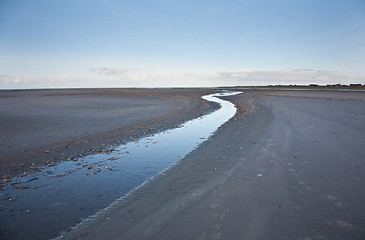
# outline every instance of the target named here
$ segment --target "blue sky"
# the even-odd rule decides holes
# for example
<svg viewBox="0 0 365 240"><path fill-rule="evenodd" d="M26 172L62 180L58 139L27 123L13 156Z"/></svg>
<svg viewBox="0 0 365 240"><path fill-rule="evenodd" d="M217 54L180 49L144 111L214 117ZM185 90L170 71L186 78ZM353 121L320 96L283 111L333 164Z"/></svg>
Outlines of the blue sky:
<svg viewBox="0 0 365 240"><path fill-rule="evenodd" d="M0 0L0 88L107 87L165 87L288 84L365 83L365 0L293 0L189 1L146 1L42 0Z"/></svg>

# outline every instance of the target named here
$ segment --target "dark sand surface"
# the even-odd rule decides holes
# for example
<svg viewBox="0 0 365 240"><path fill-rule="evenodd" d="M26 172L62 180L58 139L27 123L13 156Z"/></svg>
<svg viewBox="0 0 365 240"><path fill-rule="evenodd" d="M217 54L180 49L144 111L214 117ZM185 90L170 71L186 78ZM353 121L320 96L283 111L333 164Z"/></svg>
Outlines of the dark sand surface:
<svg viewBox="0 0 365 240"><path fill-rule="evenodd" d="M293 239L302 240L337 239L365 239L365 93L355 95L351 92L307 91L253 91L227 98L236 104L239 110L235 117L221 127L212 139L202 144L173 167L122 199L116 201L110 206L63 235L60 239L270 239Z"/></svg>
<svg viewBox="0 0 365 240"><path fill-rule="evenodd" d="M175 126L187 120L192 119L214 110L217 106L199 98L203 95L215 92L214 90L188 89L188 91L183 89L71 89L69 90L34 90L12 91L0 91L0 176L13 176L36 169L37 165L51 165L72 156L83 154L87 151L91 152L122 141L127 141Z"/></svg>

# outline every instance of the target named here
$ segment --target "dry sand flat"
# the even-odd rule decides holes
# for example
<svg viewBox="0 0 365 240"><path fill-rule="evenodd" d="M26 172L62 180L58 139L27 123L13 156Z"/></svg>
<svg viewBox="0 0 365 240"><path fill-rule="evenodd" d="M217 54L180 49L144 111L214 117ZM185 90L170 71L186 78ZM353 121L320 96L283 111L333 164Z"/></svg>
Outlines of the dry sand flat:
<svg viewBox="0 0 365 240"><path fill-rule="evenodd" d="M64 234L60 239L301 239L364 239L365 233L365 147L365 96L363 92L355 97L350 93L323 92L319 91L288 95L280 91L247 91L243 94L228 98L238 105L239 113L223 126L213 137L187 156L178 164L128 196L117 201L108 208Z"/></svg>

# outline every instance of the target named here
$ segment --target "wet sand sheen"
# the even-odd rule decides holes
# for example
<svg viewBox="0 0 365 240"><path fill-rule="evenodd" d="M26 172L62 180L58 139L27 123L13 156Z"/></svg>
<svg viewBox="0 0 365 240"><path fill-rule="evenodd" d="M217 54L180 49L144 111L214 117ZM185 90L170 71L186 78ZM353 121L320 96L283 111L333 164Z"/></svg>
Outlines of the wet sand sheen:
<svg viewBox="0 0 365 240"><path fill-rule="evenodd" d="M2 195L12 199L4 203L4 207L11 211L3 211L2 219L7 219L2 226L11 238L45 239L55 235L67 226L76 224L82 217L86 217L123 195L175 162L205 140L222 124L233 116L236 111L234 104L215 98L216 95L221 96L239 94L237 93L224 93L205 96L202 98L221 104L222 108L208 115L187 122L178 128L170 130L111 149L106 149L101 153L73 159L44 169L40 169L38 173L25 175L20 178L13 178L11 182L4 184ZM25 189L23 192L18 189Z"/></svg>

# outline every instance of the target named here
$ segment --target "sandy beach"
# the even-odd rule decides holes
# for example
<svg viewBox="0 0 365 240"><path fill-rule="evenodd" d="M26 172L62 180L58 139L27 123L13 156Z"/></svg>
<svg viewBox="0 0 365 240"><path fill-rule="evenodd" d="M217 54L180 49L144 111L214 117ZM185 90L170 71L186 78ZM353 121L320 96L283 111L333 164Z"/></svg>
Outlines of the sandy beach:
<svg viewBox="0 0 365 240"><path fill-rule="evenodd" d="M217 131L210 140L206 141L175 165L124 197L115 201L108 207L61 234L59 239L294 239L302 240L337 239L363 239L365 235L365 196L364 185L365 177L364 150L365 134L365 92L313 91L246 90L242 94L223 98L236 104L238 113ZM218 107L200 99L201 95L216 92L216 90L166 90L114 90L56 90L50 92L32 91L28 97L26 92L6 92L1 94L2 108L2 125L1 174L15 174L29 168L36 159L41 158L36 164L41 165L52 157L56 161L64 156L81 153L89 148L97 148L131 137L135 137L173 127L183 121L200 116ZM39 99L41 95L45 99L36 104L41 106L38 112L32 107L27 111L20 110L20 106L34 106L30 100ZM99 99L89 110L84 107L95 100L95 95ZM50 123L47 117L51 112L54 117ZM37 134L41 134L37 141L31 141ZM70 107L78 103L76 111ZM53 108L45 108L49 103Z"/></svg>
<svg viewBox="0 0 365 240"><path fill-rule="evenodd" d="M106 147L126 141L174 127L182 122L201 116L219 107L201 99L202 95L213 93L214 90L191 89L187 91L182 89L76 89L58 90L28 90L0 91L0 176L13 176L27 172L32 171L31 167L48 164L54 164L67 158Z"/></svg>
<svg viewBox="0 0 365 240"><path fill-rule="evenodd" d="M216 133L211 140L204 143L184 158L178 165L152 180L128 196L115 202L109 207L62 235L59 239L362 239L365 235L365 199L364 182L365 170L364 161L365 151L362 145L365 141L364 128L365 116L364 93L311 91L292 92L284 91L248 91L243 94L227 98L236 104L239 112Z"/></svg>

